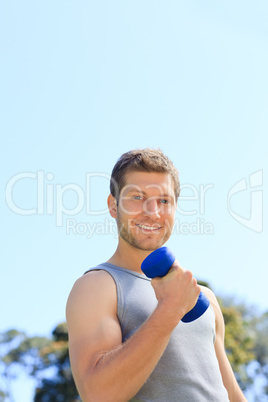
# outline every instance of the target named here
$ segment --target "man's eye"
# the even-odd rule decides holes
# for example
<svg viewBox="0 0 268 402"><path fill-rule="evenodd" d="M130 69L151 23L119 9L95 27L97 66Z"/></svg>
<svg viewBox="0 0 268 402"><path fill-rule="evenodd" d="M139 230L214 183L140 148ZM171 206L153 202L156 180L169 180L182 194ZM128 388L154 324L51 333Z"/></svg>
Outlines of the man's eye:
<svg viewBox="0 0 268 402"><path fill-rule="evenodd" d="M165 199L160 199L160 203L167 204L169 203L169 200Z"/></svg>
<svg viewBox="0 0 268 402"><path fill-rule="evenodd" d="M135 200L142 200L143 197L138 195L137 195L133 197Z"/></svg>

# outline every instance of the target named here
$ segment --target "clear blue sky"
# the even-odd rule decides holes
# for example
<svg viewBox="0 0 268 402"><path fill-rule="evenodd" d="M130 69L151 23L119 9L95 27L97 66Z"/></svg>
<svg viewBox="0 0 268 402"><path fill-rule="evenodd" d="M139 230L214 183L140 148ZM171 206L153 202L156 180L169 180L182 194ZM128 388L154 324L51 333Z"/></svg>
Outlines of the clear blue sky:
<svg viewBox="0 0 268 402"><path fill-rule="evenodd" d="M108 180L112 167L121 154L129 149L143 147L159 147L171 158L178 169L183 187L182 198L176 217L176 231L168 243L183 266L192 270L197 277L209 281L216 294L233 295L263 310L268 308L267 293L267 225L268 43L268 4L266 0L246 1L121 1L20 1L2 2L0 8L0 97L1 163L1 279L0 283L1 331L12 328L24 330L29 334L50 334L55 325L65 320L65 303L73 283L86 269L108 259L116 248L115 227L107 212ZM30 210L38 207L38 214L24 215ZM62 215L62 200L67 213Z"/></svg>

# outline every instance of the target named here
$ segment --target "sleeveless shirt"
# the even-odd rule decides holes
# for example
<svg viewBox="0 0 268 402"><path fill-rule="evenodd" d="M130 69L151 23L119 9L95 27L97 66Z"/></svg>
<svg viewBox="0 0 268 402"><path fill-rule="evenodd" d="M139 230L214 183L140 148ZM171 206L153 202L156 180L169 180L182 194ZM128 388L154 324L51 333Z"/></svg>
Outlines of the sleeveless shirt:
<svg viewBox="0 0 268 402"><path fill-rule="evenodd" d="M194 321L187 323L180 321L173 331L168 344L160 360L148 379L135 396L130 402L224 402L229 401L227 392L223 384L218 362L214 349L215 335L215 316L213 308L209 306L205 313ZM117 295L117 315L121 328L123 342L129 338L144 322L152 313L157 305L157 300L149 278L142 274L115 266L109 263L103 263L87 271L98 270L104 270L111 275L116 285Z"/></svg>

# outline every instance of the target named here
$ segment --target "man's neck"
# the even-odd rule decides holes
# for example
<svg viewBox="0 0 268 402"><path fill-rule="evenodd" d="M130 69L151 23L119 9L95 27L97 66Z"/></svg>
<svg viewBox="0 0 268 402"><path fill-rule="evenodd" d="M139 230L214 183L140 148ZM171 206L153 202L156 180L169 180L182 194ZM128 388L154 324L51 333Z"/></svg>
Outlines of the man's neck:
<svg viewBox="0 0 268 402"><path fill-rule="evenodd" d="M124 245L119 242L118 246L114 254L107 262L117 266L137 272L142 273L141 268L141 264L145 258L149 255L151 251L143 250L141 250L128 244L128 243L124 242L125 244Z"/></svg>

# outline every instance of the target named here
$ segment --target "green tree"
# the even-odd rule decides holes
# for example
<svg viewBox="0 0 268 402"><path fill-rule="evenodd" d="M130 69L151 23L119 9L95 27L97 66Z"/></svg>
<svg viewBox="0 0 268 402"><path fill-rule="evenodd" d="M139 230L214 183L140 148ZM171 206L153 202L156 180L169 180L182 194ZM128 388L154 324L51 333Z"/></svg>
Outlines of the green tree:
<svg viewBox="0 0 268 402"><path fill-rule="evenodd" d="M67 327L66 323L62 323L55 328L52 334L52 338L42 337L27 337L25 333L19 331L13 330L8 331L0 335L1 351L2 349L0 368L2 376L1 392L0 397L3 400L8 397L12 402L12 389L11 384L20 374L21 368L36 380L36 387L34 400L38 402L52 402L61 401L72 402L78 400L78 395L71 372L68 350L68 340Z"/></svg>
<svg viewBox="0 0 268 402"><path fill-rule="evenodd" d="M13 400L12 391L12 381L20 375L22 366L24 371L29 375L35 376L35 375L40 368L40 361L39 350L49 344L49 339L45 337L39 337L35 336L30 338L23 332L13 329L0 334L1 355L0 366L1 377L2 381L1 386L1 393L3 400L8 397L11 401Z"/></svg>
<svg viewBox="0 0 268 402"><path fill-rule="evenodd" d="M45 370L53 367L54 374L48 378L42 378L38 387L37 386L34 402L51 402L62 401L71 402L79 400L78 393L71 372L68 347L68 335L66 323L60 323L54 330L52 334L53 336L51 342L40 350L40 357L43 366L40 370Z"/></svg>
<svg viewBox="0 0 268 402"><path fill-rule="evenodd" d="M225 325L225 347L226 353L236 377L239 384L243 391L245 390L251 385L253 381L252 377L247 373L247 368L251 361L255 360L254 349L254 339L252 331L250 329L250 323L255 312L254 308L244 305L246 304L237 303L234 298L226 297L219 297L217 298L223 314ZM198 281L198 283L211 289L210 285L206 282Z"/></svg>
<svg viewBox="0 0 268 402"><path fill-rule="evenodd" d="M221 307L225 323L225 349L229 360L240 386L244 391L251 384L252 380L247 371L247 367L250 362L254 360L255 357L253 351L254 345L254 341L248 329L248 323L243 318L241 313L234 307L227 307L222 305Z"/></svg>
<svg viewBox="0 0 268 402"><path fill-rule="evenodd" d="M251 367L253 372L253 377L258 380L259 384L262 384L262 390L261 394L265 396L265 400L268 400L268 312L266 312L261 315L253 317L250 323L250 327L254 338L254 356L255 358L254 365ZM261 401L259 386L258 389L254 388L254 383L253 385L253 392L256 397L256 400Z"/></svg>

